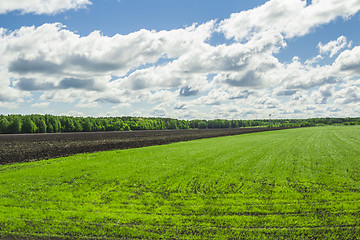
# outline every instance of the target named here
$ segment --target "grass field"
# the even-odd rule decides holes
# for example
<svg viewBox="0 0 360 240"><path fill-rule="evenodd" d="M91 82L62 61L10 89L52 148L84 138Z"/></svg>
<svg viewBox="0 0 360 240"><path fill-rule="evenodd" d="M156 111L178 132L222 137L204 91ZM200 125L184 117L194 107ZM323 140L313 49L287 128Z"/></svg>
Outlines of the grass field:
<svg viewBox="0 0 360 240"><path fill-rule="evenodd" d="M237 238L258 239L357 239L360 235L360 126L333 127L302 128L198 140L143 148L77 155L70 157L27 163L0 166L0 238L11 237L55 239L73 238L106 239L120 238L175 239Z"/></svg>

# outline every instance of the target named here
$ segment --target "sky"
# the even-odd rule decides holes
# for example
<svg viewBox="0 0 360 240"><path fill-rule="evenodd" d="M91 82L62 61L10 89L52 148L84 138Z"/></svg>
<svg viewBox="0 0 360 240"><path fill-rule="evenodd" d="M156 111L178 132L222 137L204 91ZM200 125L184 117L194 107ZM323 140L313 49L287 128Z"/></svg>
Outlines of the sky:
<svg viewBox="0 0 360 240"><path fill-rule="evenodd" d="M0 114L44 114L99 117L114 116L166 117L182 119L265 119L271 116L278 119L324 117L360 117L360 0L254 0L250 1L228 0L50 0L0 0Z"/></svg>

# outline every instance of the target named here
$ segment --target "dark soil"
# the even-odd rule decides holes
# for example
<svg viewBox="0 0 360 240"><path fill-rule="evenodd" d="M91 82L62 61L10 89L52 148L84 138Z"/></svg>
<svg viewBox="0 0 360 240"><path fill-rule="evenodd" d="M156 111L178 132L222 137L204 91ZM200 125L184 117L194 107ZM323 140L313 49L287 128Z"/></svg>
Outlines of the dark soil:
<svg viewBox="0 0 360 240"><path fill-rule="evenodd" d="M10 135L0 134L0 164L31 161L45 159L67 156L79 153L103 151L109 150L135 148L147 146L166 144L173 142L185 141L197 139L223 136L234 135L256 132L284 129L285 128L239 128L235 129L214 129L192 130L159 130L141 131L119 132L97 132L75 133L36 134L12 134Z"/></svg>

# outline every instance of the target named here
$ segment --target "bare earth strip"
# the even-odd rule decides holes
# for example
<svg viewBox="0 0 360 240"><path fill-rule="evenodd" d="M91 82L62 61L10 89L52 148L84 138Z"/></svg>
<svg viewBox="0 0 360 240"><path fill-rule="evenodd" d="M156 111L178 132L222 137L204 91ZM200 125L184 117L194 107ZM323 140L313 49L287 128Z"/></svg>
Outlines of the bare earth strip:
<svg viewBox="0 0 360 240"><path fill-rule="evenodd" d="M142 131L120 132L96 132L74 133L38 134L26 134L0 135L0 164L4 164L18 162L24 162L45 159L68 156L79 153L103 151L109 150L134 148L148 146L166 144L173 142L186 141L197 139L224 136L266 131L283 129L285 128L239 128L235 129L212 129L190 130L156 130Z"/></svg>

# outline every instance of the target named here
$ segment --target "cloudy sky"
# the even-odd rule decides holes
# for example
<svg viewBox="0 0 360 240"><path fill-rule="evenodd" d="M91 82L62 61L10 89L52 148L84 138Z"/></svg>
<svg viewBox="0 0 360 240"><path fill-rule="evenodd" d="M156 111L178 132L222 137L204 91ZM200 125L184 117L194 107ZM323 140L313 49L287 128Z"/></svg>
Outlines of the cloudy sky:
<svg viewBox="0 0 360 240"><path fill-rule="evenodd" d="M360 117L360 0L254 0L250 1L228 0L183 0L179 1L155 0L0 0L0 114L46 114L84 116L142 116L171 117L181 119L212 119L216 118L233 119L263 119L272 114L273 118L349 117Z"/></svg>

